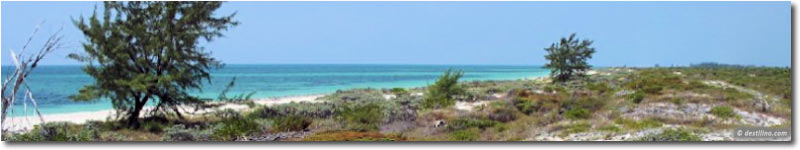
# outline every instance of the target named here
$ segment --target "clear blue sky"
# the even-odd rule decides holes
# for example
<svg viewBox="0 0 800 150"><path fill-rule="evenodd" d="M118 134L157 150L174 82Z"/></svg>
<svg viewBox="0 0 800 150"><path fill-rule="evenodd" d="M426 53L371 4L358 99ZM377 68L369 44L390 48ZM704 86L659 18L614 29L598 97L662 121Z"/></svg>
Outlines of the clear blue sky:
<svg viewBox="0 0 800 150"><path fill-rule="evenodd" d="M594 40L597 51L590 63L599 66L622 66L683 65L708 61L737 64L777 66L790 66L791 57L790 42L790 2L227 2L217 14L238 13L236 17L242 24L226 32L226 36L205 45L206 49L212 51L214 56L229 64L260 64L269 63L314 64L325 63L348 64L504 64L541 65L545 63L543 48L571 33ZM85 40L69 19L90 15L95 5L102 7L100 2L4 2L2 4L2 65L11 65L8 49L19 49L36 25L45 19L39 39L63 25L69 48L60 50L44 60L43 64L79 64L65 57L68 53L81 51L80 42Z"/></svg>

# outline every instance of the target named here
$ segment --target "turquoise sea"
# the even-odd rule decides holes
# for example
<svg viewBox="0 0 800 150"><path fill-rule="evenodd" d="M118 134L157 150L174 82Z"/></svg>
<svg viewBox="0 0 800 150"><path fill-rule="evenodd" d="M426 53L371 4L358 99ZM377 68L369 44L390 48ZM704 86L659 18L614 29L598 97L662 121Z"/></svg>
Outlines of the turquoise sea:
<svg viewBox="0 0 800 150"><path fill-rule="evenodd" d="M340 90L355 88L385 88L402 87L407 88L425 86L433 82L444 71L450 68L463 70L465 74L461 81L484 80L513 80L548 75L549 71L538 66L510 66L488 65L366 65L344 64L338 65L306 64L266 64L264 65L227 65L222 68L210 71L212 78L210 82L206 82L203 89L192 91L194 95L207 98L216 98L224 87L233 77L237 78L236 86L231 90L229 94L256 92L254 98L263 98L331 93ZM42 114L49 114L94 111L112 109L111 104L106 99L94 102L74 102L66 98L70 95L77 93L82 86L92 83L92 79L81 70L81 66L39 66L28 79L29 84ZM15 103L15 112L9 116L32 115L32 104ZM10 66L2 66L2 78L5 79L14 69ZM28 112L21 112L27 107Z"/></svg>

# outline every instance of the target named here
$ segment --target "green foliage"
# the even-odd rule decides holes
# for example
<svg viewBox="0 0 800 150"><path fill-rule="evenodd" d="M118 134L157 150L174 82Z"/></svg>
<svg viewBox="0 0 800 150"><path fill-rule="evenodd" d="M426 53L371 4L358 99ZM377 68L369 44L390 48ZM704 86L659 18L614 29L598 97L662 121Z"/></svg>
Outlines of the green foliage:
<svg viewBox="0 0 800 150"><path fill-rule="evenodd" d="M450 134L450 140L459 141L473 141L478 140L478 139L480 136L480 129L476 128L470 128L466 129L463 129L455 131Z"/></svg>
<svg viewBox="0 0 800 150"><path fill-rule="evenodd" d="M678 98L674 97L670 99L670 102L676 105L680 105L684 103L684 100L680 98Z"/></svg>
<svg viewBox="0 0 800 150"><path fill-rule="evenodd" d="M372 89L353 89L351 90L338 90L334 93L324 96L318 99L325 101L340 104L347 103L362 103L381 102L385 101L385 99L382 92L378 90Z"/></svg>
<svg viewBox="0 0 800 150"><path fill-rule="evenodd" d="M738 100L743 100L752 99L754 96L748 93L742 92L736 89L730 88L726 88L722 90L724 94L725 98L725 100L733 101Z"/></svg>
<svg viewBox="0 0 800 150"><path fill-rule="evenodd" d="M562 38L558 43L554 43L549 47L544 49L549 54L544 57L551 62L544 65L551 70L551 76L553 76L555 81L567 81L576 73L580 73L592 67L585 61L591 58L595 50L591 45L594 42L590 40L580 40L575 38L575 32L567 38Z"/></svg>
<svg viewBox="0 0 800 150"><path fill-rule="evenodd" d="M566 93L567 91L568 90L564 87L557 84L548 84L543 87L543 91L546 92L551 93L555 92L560 93Z"/></svg>
<svg viewBox="0 0 800 150"><path fill-rule="evenodd" d="M599 82L595 83L588 83L586 86L589 90L594 91L601 94L612 91L613 90L607 83L603 82Z"/></svg>
<svg viewBox="0 0 800 150"><path fill-rule="evenodd" d="M274 131L282 132L287 131L302 131L306 129L311 125L312 121L311 119L303 117L303 116L296 115L291 116L280 117L276 118L273 122L272 129Z"/></svg>
<svg viewBox="0 0 800 150"><path fill-rule="evenodd" d="M689 87L691 88L688 88L693 90L696 89L704 89L711 88L711 87L699 81L695 80L691 80L689 83Z"/></svg>
<svg viewBox="0 0 800 150"><path fill-rule="evenodd" d="M268 119L281 117L286 116L302 116L308 118L326 118L332 116L334 113L336 108L334 104L328 103L289 103L285 104L277 105L267 107L267 106L255 108L251 113L247 114L247 118L256 119Z"/></svg>
<svg viewBox="0 0 800 150"><path fill-rule="evenodd" d="M144 118L141 122L140 129L144 131L156 133L160 133L163 132L163 129L168 127L173 124L173 123L168 120L168 119L161 117L147 117L149 118Z"/></svg>
<svg viewBox="0 0 800 150"><path fill-rule="evenodd" d="M640 141L702 141L701 137L687 130L682 128L677 128L679 129L667 129L658 134L652 135L648 135L637 140Z"/></svg>
<svg viewBox="0 0 800 150"><path fill-rule="evenodd" d="M792 107L791 103L792 95L792 72L790 67L759 67L749 66L721 65L717 64L713 65L702 64L686 68L675 68L671 70L681 71L689 78L697 80L709 80L722 81L748 89L755 90L762 93L766 96L782 99L780 103L773 103L771 111L767 112L773 115L787 118L791 117ZM722 94L724 99L730 103L748 103L743 101L733 102L736 100L747 100L752 99L754 95L732 89L729 90L716 88L711 91L706 91L706 93L715 94ZM738 108L746 108L739 104Z"/></svg>
<svg viewBox="0 0 800 150"><path fill-rule="evenodd" d="M524 114L531 115L538 112L542 112L542 113L550 111L555 111L559 110L562 106L561 102L562 98L558 95L549 95L533 94L529 94L529 92L525 92L515 97L511 101L516 109ZM585 104L588 105L593 105L598 104L593 101ZM583 104L576 104L579 102L574 102L575 105L581 105ZM593 106L586 106L589 107L595 107ZM573 106L567 106L571 108ZM577 106L582 107L584 106Z"/></svg>
<svg viewBox="0 0 800 150"><path fill-rule="evenodd" d="M670 71L665 69L646 69L638 72L638 75L633 75L629 76L632 80L626 84L627 87L634 90L641 91L648 94L659 94L665 89L677 89L681 90L686 89L690 86L683 82L681 78Z"/></svg>
<svg viewBox="0 0 800 150"><path fill-rule="evenodd" d="M730 106L715 106L710 110L710 114L711 113L718 117L727 119L729 118L733 118L737 116L734 111Z"/></svg>
<svg viewBox="0 0 800 150"><path fill-rule="evenodd" d="M209 129L201 130L193 128L189 128L184 125L178 124L180 125L174 125L170 127L165 129L165 132L162 138L162 141L209 141L213 132L213 130Z"/></svg>
<svg viewBox="0 0 800 150"><path fill-rule="evenodd" d="M582 108L574 108L565 112L564 115L566 118L574 120L585 119L587 119L591 117L591 114L589 110Z"/></svg>
<svg viewBox="0 0 800 150"><path fill-rule="evenodd" d="M641 103L644 99L645 95L643 92L637 91L635 92L629 96L629 98L633 103L637 104Z"/></svg>
<svg viewBox="0 0 800 150"><path fill-rule="evenodd" d="M398 97L408 95L409 93L405 88L401 88L397 87L399 88L392 88L390 91Z"/></svg>
<svg viewBox="0 0 800 150"><path fill-rule="evenodd" d="M258 119L273 119L285 116L292 116L296 115L309 117L316 118L324 118L331 115L334 111L334 106L329 104L313 103L289 103L285 104L271 106L265 106L259 107L255 109L249 114L247 118Z"/></svg>
<svg viewBox="0 0 800 150"><path fill-rule="evenodd" d="M442 108L449 107L455 105L455 101L454 96L464 93L464 89L458 85L458 81L463 75L463 71L456 71L448 70L441 75L436 83L428 87L428 91L423 99L422 104L424 108Z"/></svg>
<svg viewBox="0 0 800 150"><path fill-rule="evenodd" d="M216 126L214 132L211 136L212 139L218 141L231 141L236 139L236 138L249 136L253 134L256 134L262 131L262 125L256 122L252 119L245 118L240 116L233 116L220 121Z"/></svg>
<svg viewBox="0 0 800 150"><path fill-rule="evenodd" d="M450 120L448 123L448 129L452 131L467 129L472 128L484 129L495 126L495 125L499 124L498 122L491 120L487 119L475 118L456 118L458 119Z"/></svg>
<svg viewBox="0 0 800 150"><path fill-rule="evenodd" d="M349 130L362 131L371 131L378 130L380 124L383 120L383 107L375 103L370 103L366 104L351 104L347 106L341 107L340 111L336 114L336 118L342 121L342 124L346 126Z"/></svg>
<svg viewBox="0 0 800 150"><path fill-rule="evenodd" d="M396 98L389 102L382 103L384 110L384 121L388 123L398 121L414 121L417 117L417 111L420 107L420 103L423 97L417 96L401 96Z"/></svg>
<svg viewBox="0 0 800 150"><path fill-rule="evenodd" d="M720 66L712 67L700 65L688 68L680 68L685 72L691 75L714 80L721 80L729 83L747 88L758 90L772 95L790 97L792 85L791 78L792 80L791 68L785 67L763 67L741 66Z"/></svg>
<svg viewBox="0 0 800 150"><path fill-rule="evenodd" d="M532 100L529 100L525 98L517 97L512 101L517 110L525 114L529 115L537 111L538 104Z"/></svg>
<svg viewBox="0 0 800 150"><path fill-rule="evenodd" d="M104 12L102 16L94 14L88 19L81 18L75 21L76 25L87 38L87 42L83 44L85 55L71 53L69 57L87 64L82 70L95 79L93 84L87 85L80 89L78 94L70 96L72 100L83 101L96 100L100 98L106 98L110 99L114 108L126 114L129 125L134 127L138 126L138 117L143 107L150 101L157 102L155 111L167 111L175 109L175 106L199 103L199 99L188 94L187 90L200 89L202 81L210 79L209 68L220 66L220 62L215 59L199 45L222 35L222 31L239 23L232 21L233 15L218 17L213 12L221 6L221 2L104 2Z"/></svg>
<svg viewBox="0 0 800 150"><path fill-rule="evenodd" d="M510 122L516 120L518 116L517 115L518 112L516 111L515 106L505 101L502 101L498 102L490 103L488 118L495 121L504 122Z"/></svg>
<svg viewBox="0 0 800 150"><path fill-rule="evenodd" d="M44 124L36 125L35 124L34 129L25 133L8 133L4 132L3 139L5 141L32 142L41 141L89 141L94 140L97 135L97 132L93 130L87 130L82 126L64 122L52 122Z"/></svg>

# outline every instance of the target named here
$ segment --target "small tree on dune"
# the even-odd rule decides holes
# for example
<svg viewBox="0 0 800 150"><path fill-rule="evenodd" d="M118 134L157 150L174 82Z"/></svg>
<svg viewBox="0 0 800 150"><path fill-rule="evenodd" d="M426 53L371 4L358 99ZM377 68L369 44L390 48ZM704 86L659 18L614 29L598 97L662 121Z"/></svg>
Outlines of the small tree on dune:
<svg viewBox="0 0 800 150"><path fill-rule="evenodd" d="M144 106L149 102L155 104L152 113L172 112L182 118L177 106L196 104L202 102L199 98L189 95L186 91L200 88L204 80L210 80L209 69L222 66L220 62L213 58L199 44L203 41L209 41L222 35L222 31L239 23L232 20L234 15L217 17L212 13L221 6L221 2L149 2L104 2L104 16L93 15L86 21L82 18L74 22L87 38L87 42L82 45L86 54L70 54L69 57L87 63L82 70L95 79L94 83L81 88L78 94L70 96L73 100L80 101L96 100L100 98L109 98L119 115L125 115L129 127L138 127L138 118Z"/></svg>
<svg viewBox="0 0 800 150"><path fill-rule="evenodd" d="M463 71L457 71L447 70L434 84L428 87L427 92L422 102L423 107L428 108L442 108L451 106L455 105L455 101L454 96L464 93L464 89L458 85L458 79L463 76Z"/></svg>
<svg viewBox="0 0 800 150"><path fill-rule="evenodd" d="M577 74L581 74L586 70L590 69L591 67L586 61L591 58L595 50L591 45L594 42L590 40L580 40L575 37L575 32L567 38L562 38L558 43L554 43L549 47L544 49L549 53L544 57L551 62L548 62L544 67L551 69L551 77L553 77L555 81L562 82L570 79Z"/></svg>

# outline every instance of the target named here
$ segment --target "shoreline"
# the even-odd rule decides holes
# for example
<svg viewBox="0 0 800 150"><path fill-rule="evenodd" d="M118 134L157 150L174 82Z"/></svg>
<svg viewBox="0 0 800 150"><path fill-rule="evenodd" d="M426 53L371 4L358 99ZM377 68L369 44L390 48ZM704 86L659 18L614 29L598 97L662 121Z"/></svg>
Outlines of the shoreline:
<svg viewBox="0 0 800 150"><path fill-rule="evenodd" d="M41 116L45 123L52 122L66 122L78 124L82 124L91 121L106 121L116 115L115 109L107 109L107 110L83 112L76 112L57 114L49 114ZM329 94L312 94L292 96L287 96L255 99L252 101L258 105L266 106L270 106L295 102L312 102L318 98ZM8 117L3 127L4 130L13 131L27 131L33 129L34 126L43 122L39 117L34 115L35 116L24 116ZM183 112L192 115L227 109L233 109L239 111L250 108L242 104L226 103L217 108L212 108L200 110L193 112ZM148 107L143 109L142 116L153 107ZM184 108L183 110L188 110Z"/></svg>
<svg viewBox="0 0 800 150"><path fill-rule="evenodd" d="M116 115L115 109L105 109L107 110L79 112L75 112L55 114L49 114L41 115L45 123L52 122L67 122L77 124L82 124L91 121L106 121ZM253 102L258 105L265 106L270 106L295 102L313 102L318 98L331 94L333 93L313 93L311 94L294 95L286 96L281 96L265 98L254 98ZM14 122L14 124L8 127L4 123L2 128L9 131L19 132L20 131L29 131L36 125L43 123L38 116L34 115L32 116L16 116L7 118L6 122ZM212 108L194 111L192 112L184 112L185 114L194 115L228 109L233 109L239 111L250 109L245 104L225 103L217 108ZM497 81L531 80L542 80L548 78L545 76L531 76L514 79L494 80ZM151 107L147 107L142 110L141 117L147 114ZM190 110L187 108L181 108L181 111ZM214 101L208 103L218 103L220 102L215 101ZM487 80L478 80L482 82ZM420 86L415 88L423 87L425 86Z"/></svg>

